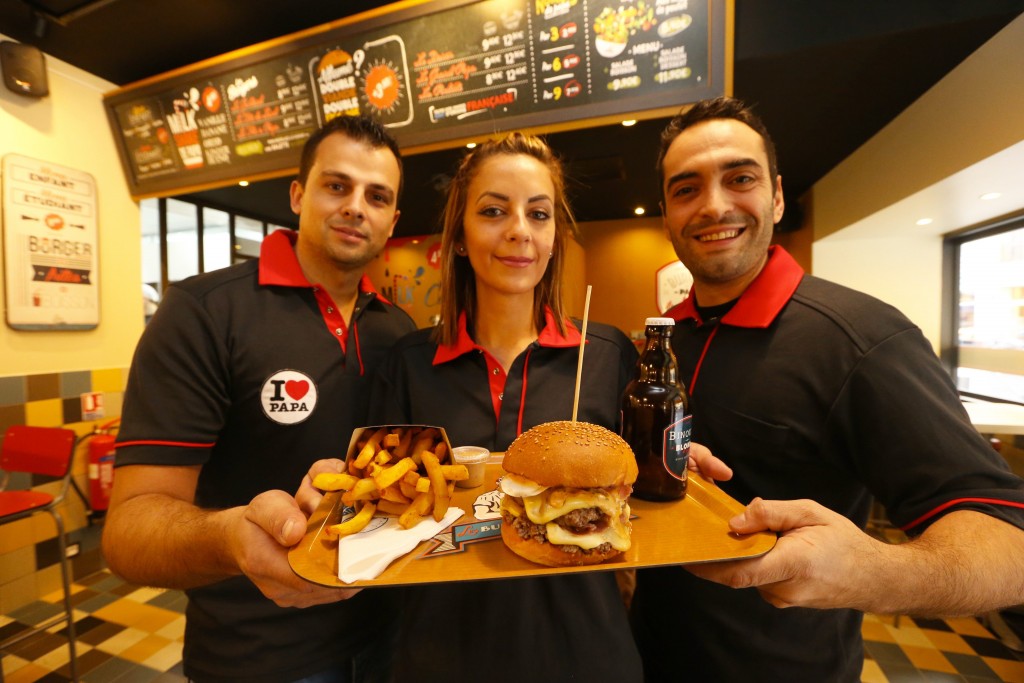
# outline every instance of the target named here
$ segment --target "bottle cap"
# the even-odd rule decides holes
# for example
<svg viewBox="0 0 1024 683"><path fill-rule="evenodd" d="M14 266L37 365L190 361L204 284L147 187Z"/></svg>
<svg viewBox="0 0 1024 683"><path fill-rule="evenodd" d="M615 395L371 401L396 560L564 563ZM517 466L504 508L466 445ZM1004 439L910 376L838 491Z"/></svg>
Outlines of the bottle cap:
<svg viewBox="0 0 1024 683"><path fill-rule="evenodd" d="M645 326L674 326L676 322L673 318L667 317L648 317L645 321Z"/></svg>

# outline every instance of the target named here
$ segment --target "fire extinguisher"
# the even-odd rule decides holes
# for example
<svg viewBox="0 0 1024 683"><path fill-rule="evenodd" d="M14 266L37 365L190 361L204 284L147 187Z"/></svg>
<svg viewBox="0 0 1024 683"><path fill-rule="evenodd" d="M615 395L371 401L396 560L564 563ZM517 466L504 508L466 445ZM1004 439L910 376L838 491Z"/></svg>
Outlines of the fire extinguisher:
<svg viewBox="0 0 1024 683"><path fill-rule="evenodd" d="M90 487L89 506L92 513L103 513L108 509L114 474L115 438L111 431L120 420L115 420L98 427L91 437L88 449L88 475Z"/></svg>

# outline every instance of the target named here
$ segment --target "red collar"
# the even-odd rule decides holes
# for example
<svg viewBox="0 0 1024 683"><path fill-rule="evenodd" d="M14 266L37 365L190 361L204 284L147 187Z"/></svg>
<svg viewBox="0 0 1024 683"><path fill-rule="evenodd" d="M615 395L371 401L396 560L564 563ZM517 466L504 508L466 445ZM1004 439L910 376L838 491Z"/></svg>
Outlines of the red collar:
<svg viewBox="0 0 1024 683"><path fill-rule="evenodd" d="M742 294L737 302L721 320L723 324L751 328L766 328L772 323L795 292L805 273L803 269L781 246L773 245L769 249L767 262L762 270ZM669 310L664 314L678 321L690 319L702 322L696 308L695 293L692 289L687 299Z"/></svg>
<svg viewBox="0 0 1024 683"><path fill-rule="evenodd" d="M557 324L550 308L545 308L545 325L538 337L537 343L542 347L559 348L577 347L580 342L580 333L571 320L565 319L566 335L559 333ZM458 333L456 342L452 345L440 345L435 353L433 364L436 365L450 361L472 351L484 351L483 347L477 345L468 333L465 312L461 312L458 321Z"/></svg>
<svg viewBox="0 0 1024 683"><path fill-rule="evenodd" d="M296 230L282 229L272 233L265 238L261 246L259 264L259 285L272 285L311 288L316 286L309 282L303 273L295 252L295 246L298 236ZM359 284L359 293L371 293L386 302L377 292L368 276L364 273Z"/></svg>

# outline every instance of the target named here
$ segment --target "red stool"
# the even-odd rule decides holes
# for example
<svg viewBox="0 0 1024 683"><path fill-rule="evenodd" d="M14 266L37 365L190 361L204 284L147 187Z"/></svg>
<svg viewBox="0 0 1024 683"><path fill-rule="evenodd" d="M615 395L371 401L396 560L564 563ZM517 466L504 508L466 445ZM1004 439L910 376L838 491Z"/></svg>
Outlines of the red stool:
<svg viewBox="0 0 1024 683"><path fill-rule="evenodd" d="M72 681L77 681L74 620L70 596L70 569L67 557L64 524L57 508L63 501L70 485L73 456L77 439L75 432L69 429L46 427L14 426L8 429L4 437L0 456L0 526L40 513L49 513L55 520L64 594L64 613L56 616L0 642L0 652L34 634L66 621L69 647L69 664ZM61 480L60 490L56 495L36 490L7 490L13 472L47 476Z"/></svg>

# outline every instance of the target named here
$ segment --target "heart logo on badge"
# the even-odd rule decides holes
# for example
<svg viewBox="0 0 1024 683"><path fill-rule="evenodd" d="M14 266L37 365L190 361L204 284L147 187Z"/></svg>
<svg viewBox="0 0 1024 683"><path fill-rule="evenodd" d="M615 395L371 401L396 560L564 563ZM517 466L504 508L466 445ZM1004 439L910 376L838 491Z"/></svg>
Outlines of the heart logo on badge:
<svg viewBox="0 0 1024 683"><path fill-rule="evenodd" d="M305 396L309 389L309 384L306 380L297 381L293 380L285 382L285 391L293 400L298 400Z"/></svg>
<svg viewBox="0 0 1024 683"><path fill-rule="evenodd" d="M318 390L316 384L310 376L296 370L285 369L275 372L265 380L260 393L260 400L264 413L270 420L283 425L293 425L305 421L315 409L318 396Z"/></svg>

